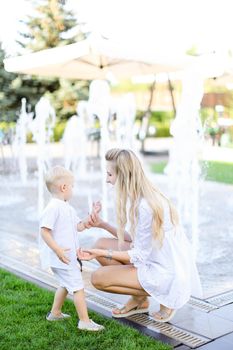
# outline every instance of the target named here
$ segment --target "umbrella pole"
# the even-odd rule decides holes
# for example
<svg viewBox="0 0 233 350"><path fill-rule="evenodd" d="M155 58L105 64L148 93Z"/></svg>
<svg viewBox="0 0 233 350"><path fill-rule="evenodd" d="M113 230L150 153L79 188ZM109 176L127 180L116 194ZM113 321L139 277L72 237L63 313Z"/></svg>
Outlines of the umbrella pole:
<svg viewBox="0 0 233 350"><path fill-rule="evenodd" d="M151 114L151 108L153 100L156 84L156 75L150 89L150 97L147 109L145 113L142 118L141 126L139 134L139 137L141 141L141 150L140 150L143 154L145 151L145 142L149 126L149 121Z"/></svg>
<svg viewBox="0 0 233 350"><path fill-rule="evenodd" d="M172 103L173 110L174 114L175 117L176 113L176 109L174 97L173 91L174 89L172 85L171 81L169 77L169 74L168 76L168 87L170 92Z"/></svg>

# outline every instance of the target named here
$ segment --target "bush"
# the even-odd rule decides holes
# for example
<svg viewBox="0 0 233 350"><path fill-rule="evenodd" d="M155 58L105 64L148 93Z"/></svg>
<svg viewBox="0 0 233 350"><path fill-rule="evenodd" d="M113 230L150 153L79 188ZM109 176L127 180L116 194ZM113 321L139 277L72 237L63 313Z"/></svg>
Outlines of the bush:
<svg viewBox="0 0 233 350"><path fill-rule="evenodd" d="M170 131L170 123L168 122L161 122L163 123L156 122L155 124L156 130L155 137L169 137L171 136Z"/></svg>
<svg viewBox="0 0 233 350"><path fill-rule="evenodd" d="M174 112L172 111L152 111L151 114L150 121L151 123L156 122L160 122L164 123L172 120L173 118L174 120Z"/></svg>
<svg viewBox="0 0 233 350"><path fill-rule="evenodd" d="M57 142L61 140L66 124L65 120L64 122L60 122L55 125L54 130L54 136L52 141L53 141ZM15 128L16 124L15 122L0 122L0 130L2 130L4 134L7 133L12 130L15 132ZM29 131L27 134L27 142L30 143L34 142L32 133Z"/></svg>
<svg viewBox="0 0 233 350"><path fill-rule="evenodd" d="M54 132L53 141L57 142L60 141L63 135L65 127L66 127L66 122L64 121L62 122L60 122L56 124L54 128Z"/></svg>
<svg viewBox="0 0 233 350"><path fill-rule="evenodd" d="M152 111L151 114L149 122L149 130L150 128L152 126L154 126L156 130L155 133L151 132L152 131L148 130L147 138L148 137L169 137L171 136L170 131L170 124L174 117L174 113L171 111ZM142 119L143 115L145 115L146 111L137 111L136 122L140 123Z"/></svg>
<svg viewBox="0 0 233 350"><path fill-rule="evenodd" d="M1 122L0 123L0 131L1 129L4 133L9 131L10 129L14 129L16 124L15 122L7 122L3 121Z"/></svg>

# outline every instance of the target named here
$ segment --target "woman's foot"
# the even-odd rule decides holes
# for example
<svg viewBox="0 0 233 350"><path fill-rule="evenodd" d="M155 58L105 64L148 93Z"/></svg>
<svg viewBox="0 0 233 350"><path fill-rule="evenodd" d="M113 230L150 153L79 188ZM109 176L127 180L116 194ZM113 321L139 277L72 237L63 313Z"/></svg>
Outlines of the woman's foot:
<svg viewBox="0 0 233 350"><path fill-rule="evenodd" d="M175 309L171 309L164 306L165 305L160 305L160 309L159 311L152 314L152 318L153 317L155 321L164 323L170 321L174 316L176 312L176 310Z"/></svg>
<svg viewBox="0 0 233 350"><path fill-rule="evenodd" d="M149 302L147 298L148 297L131 297L126 304L121 308L116 308L112 310L112 316L116 318L118 318L127 317L135 314L146 313L149 311Z"/></svg>

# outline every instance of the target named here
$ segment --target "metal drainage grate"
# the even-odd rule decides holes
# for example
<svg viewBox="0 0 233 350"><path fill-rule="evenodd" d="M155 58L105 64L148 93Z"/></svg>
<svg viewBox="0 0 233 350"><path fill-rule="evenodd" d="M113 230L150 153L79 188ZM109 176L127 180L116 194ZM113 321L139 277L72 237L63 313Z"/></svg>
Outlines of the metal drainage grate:
<svg viewBox="0 0 233 350"><path fill-rule="evenodd" d="M88 290L85 290L86 299L90 302L91 302L100 306L109 311L111 311L113 307L114 308L118 307L118 304L117 304L106 298L99 295Z"/></svg>
<svg viewBox="0 0 233 350"><path fill-rule="evenodd" d="M217 306L205 301L191 297L188 303L190 306L194 308L208 313L209 312L219 308Z"/></svg>
<svg viewBox="0 0 233 350"><path fill-rule="evenodd" d="M232 303L233 303L233 291L230 291L213 297L208 298L207 300L208 302L213 304L219 307Z"/></svg>
<svg viewBox="0 0 233 350"><path fill-rule="evenodd" d="M149 329L158 333L161 333L182 343L192 348L195 348L205 344L209 342L211 340L207 338L187 331L167 323L163 323L157 322L154 320L149 316L145 314L141 314L139 315L133 315L128 318L134 322L146 327Z"/></svg>

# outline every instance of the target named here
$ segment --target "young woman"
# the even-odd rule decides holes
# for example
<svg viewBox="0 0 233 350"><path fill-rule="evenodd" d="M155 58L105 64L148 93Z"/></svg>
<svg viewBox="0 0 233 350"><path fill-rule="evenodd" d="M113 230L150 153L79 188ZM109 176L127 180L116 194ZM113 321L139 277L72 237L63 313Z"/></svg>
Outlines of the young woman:
<svg viewBox="0 0 233 350"><path fill-rule="evenodd" d="M137 157L131 150L121 149L111 149L106 153L107 169L107 182L116 186L117 229L101 219L96 215L92 217L91 225L105 229L112 234L114 238L101 238L93 249L79 250L78 255L80 259L87 260L96 259L103 265L92 274L92 283L96 288L107 292L131 295L131 297L123 308L112 310L112 316L117 317L126 317L133 314L147 312L149 306L148 295L160 303L160 310L152 315L155 320L161 322L167 322L173 317L177 309L181 308L189 299L191 295L201 296L201 290L199 276L192 255L191 247L179 223L177 213L171 202L156 188L152 184L145 175L141 163ZM130 224L129 233L125 232L125 227L128 220Z"/></svg>

